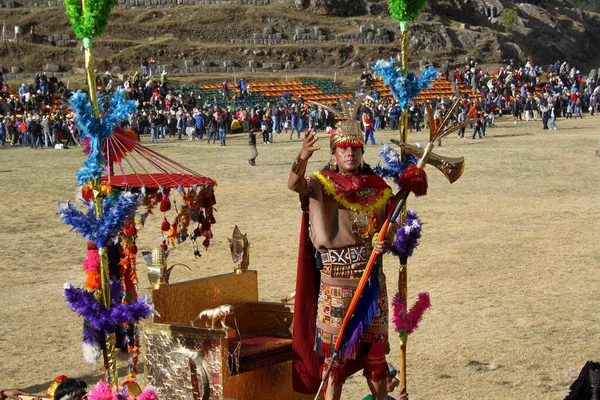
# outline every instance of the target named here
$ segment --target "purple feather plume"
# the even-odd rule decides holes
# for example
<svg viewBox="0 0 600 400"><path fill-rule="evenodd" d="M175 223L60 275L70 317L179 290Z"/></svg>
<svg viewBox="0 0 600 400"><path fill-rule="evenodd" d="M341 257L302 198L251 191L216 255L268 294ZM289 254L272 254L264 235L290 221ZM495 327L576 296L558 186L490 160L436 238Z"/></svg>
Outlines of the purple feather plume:
<svg viewBox="0 0 600 400"><path fill-rule="evenodd" d="M71 309L86 320L91 328L106 334L115 332L119 325L137 323L140 319L149 317L152 312L151 308L147 305L143 296L138 299L133 300L130 304L119 303L107 310L102 303L96 301L93 293L86 290L68 285L65 289L65 295ZM118 290L114 283L115 290Z"/></svg>
<svg viewBox="0 0 600 400"><path fill-rule="evenodd" d="M409 256L412 256L414 249L418 246L421 235L422 224L421 221L413 210L407 210L407 218L405 224L398 226L396 234L396 239L389 251L400 258L401 263L405 264Z"/></svg>
<svg viewBox="0 0 600 400"><path fill-rule="evenodd" d="M100 337L99 339L99 331L95 329L91 326L89 324L85 323L83 327L83 343L94 344L94 345L99 344Z"/></svg>

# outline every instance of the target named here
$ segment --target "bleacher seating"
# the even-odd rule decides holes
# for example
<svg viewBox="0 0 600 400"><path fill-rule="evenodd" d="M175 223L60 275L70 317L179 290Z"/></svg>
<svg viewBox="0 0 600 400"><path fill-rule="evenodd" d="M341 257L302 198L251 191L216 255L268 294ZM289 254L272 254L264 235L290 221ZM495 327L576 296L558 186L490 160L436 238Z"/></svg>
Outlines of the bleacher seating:
<svg viewBox="0 0 600 400"><path fill-rule="evenodd" d="M231 98L230 102L225 101L222 96L221 89L221 84L191 85L185 86L171 86L171 90L176 93L200 95L204 99L212 100L212 103L218 106L251 107L257 104L264 105L267 103L274 104L282 103L282 95L287 91L291 92L293 102L301 95L304 101L315 101L324 104L337 106L341 99L353 99L353 95L346 92L338 83L325 79L323 80L312 80L285 82L246 82L251 92L251 98L246 98L240 97L237 88L230 86L230 94Z"/></svg>

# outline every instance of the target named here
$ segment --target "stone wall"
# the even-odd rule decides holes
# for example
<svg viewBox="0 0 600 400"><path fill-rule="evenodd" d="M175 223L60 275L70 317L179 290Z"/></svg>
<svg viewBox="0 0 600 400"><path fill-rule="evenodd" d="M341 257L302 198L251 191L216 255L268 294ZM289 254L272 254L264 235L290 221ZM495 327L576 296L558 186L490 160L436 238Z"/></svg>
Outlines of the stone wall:
<svg viewBox="0 0 600 400"><path fill-rule="evenodd" d="M22 72L24 73L4 73L2 78L6 81L10 81L15 80L26 82L34 79L36 73L28 73ZM47 72L47 77L55 77L59 79L72 75L74 73L58 72Z"/></svg>
<svg viewBox="0 0 600 400"><path fill-rule="evenodd" d="M189 5L222 4L235 4L258 5L263 5L268 4L271 0L118 0L118 5L125 7L151 7L166 6ZM7 0L0 2L0 8L14 8L22 6L35 7L50 7L61 6L64 2L61 0Z"/></svg>
<svg viewBox="0 0 600 400"><path fill-rule="evenodd" d="M254 33L252 39L232 39L231 44L238 44L273 45L296 43L305 44L328 42L342 42L362 44L388 44L393 40L392 36L386 28L379 28L374 31L365 26L360 26L359 32L355 33L340 34L332 35L322 31L320 27L315 26L311 28L297 27L291 37L281 32L275 32L272 27L264 27L262 33Z"/></svg>
<svg viewBox="0 0 600 400"><path fill-rule="evenodd" d="M269 0L118 0L118 4L125 7L144 6L144 7L161 6L193 5L218 4L236 4L259 5L264 5L269 3Z"/></svg>
<svg viewBox="0 0 600 400"><path fill-rule="evenodd" d="M8 0L0 2L0 8L14 8L23 6L34 7L48 7L63 6L63 0Z"/></svg>
<svg viewBox="0 0 600 400"><path fill-rule="evenodd" d="M46 37L45 42L50 44L53 43L58 47L76 47L82 43L76 37L72 37L68 34L55 34Z"/></svg>
<svg viewBox="0 0 600 400"><path fill-rule="evenodd" d="M295 3L298 10L311 12L319 14L325 14L345 17L350 16L364 15L367 11L367 5L365 0L295 0Z"/></svg>

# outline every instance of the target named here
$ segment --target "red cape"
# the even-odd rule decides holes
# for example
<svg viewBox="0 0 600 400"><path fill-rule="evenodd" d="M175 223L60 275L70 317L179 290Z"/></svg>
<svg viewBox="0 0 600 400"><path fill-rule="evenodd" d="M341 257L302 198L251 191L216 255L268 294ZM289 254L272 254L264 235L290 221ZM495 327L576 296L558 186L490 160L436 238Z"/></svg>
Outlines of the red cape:
<svg viewBox="0 0 600 400"><path fill-rule="evenodd" d="M316 327L317 301L320 281L320 275L314 264L314 248L310 239L308 226L309 216L308 211L303 211L299 246L297 271L296 294L294 304L293 340L292 347L292 381L294 391L305 394L317 394L321 378L319 374L320 368L320 361L314 348Z"/></svg>

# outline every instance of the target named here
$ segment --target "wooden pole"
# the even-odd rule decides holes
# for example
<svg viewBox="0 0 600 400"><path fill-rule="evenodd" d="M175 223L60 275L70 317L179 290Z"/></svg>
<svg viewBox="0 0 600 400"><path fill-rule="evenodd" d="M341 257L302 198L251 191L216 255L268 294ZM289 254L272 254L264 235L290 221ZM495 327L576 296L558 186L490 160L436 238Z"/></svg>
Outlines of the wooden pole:
<svg viewBox="0 0 600 400"><path fill-rule="evenodd" d="M400 381L400 387L407 391L406 368L406 361L407 333L403 329L400 333L399 363ZM400 22L401 34L400 38L401 42L401 67L404 74L408 73L408 31L406 22ZM398 292L401 299L406 303L407 299L407 263L399 265L399 269ZM408 142L408 109L402 109L401 116L399 125L400 141L404 143ZM399 224L404 224L406 220L406 201L403 205L400 216ZM406 154L404 150L400 150L401 162L406 162Z"/></svg>
<svg viewBox="0 0 600 400"><path fill-rule="evenodd" d="M92 48L92 42L91 38L84 38L84 58L90 101L94 113L93 117L97 120L99 117L99 108L96 84L96 78ZM118 386L118 372L116 356L116 334L105 334L105 366L107 382L114 386ZM110 309L111 304L110 286L109 265L107 249L104 247L98 249L100 261L101 293L102 302L106 309ZM101 178L99 177L92 182L94 197L94 202L95 216L98 220L103 218L103 195L101 185ZM102 148L102 143L98 142L99 152Z"/></svg>

